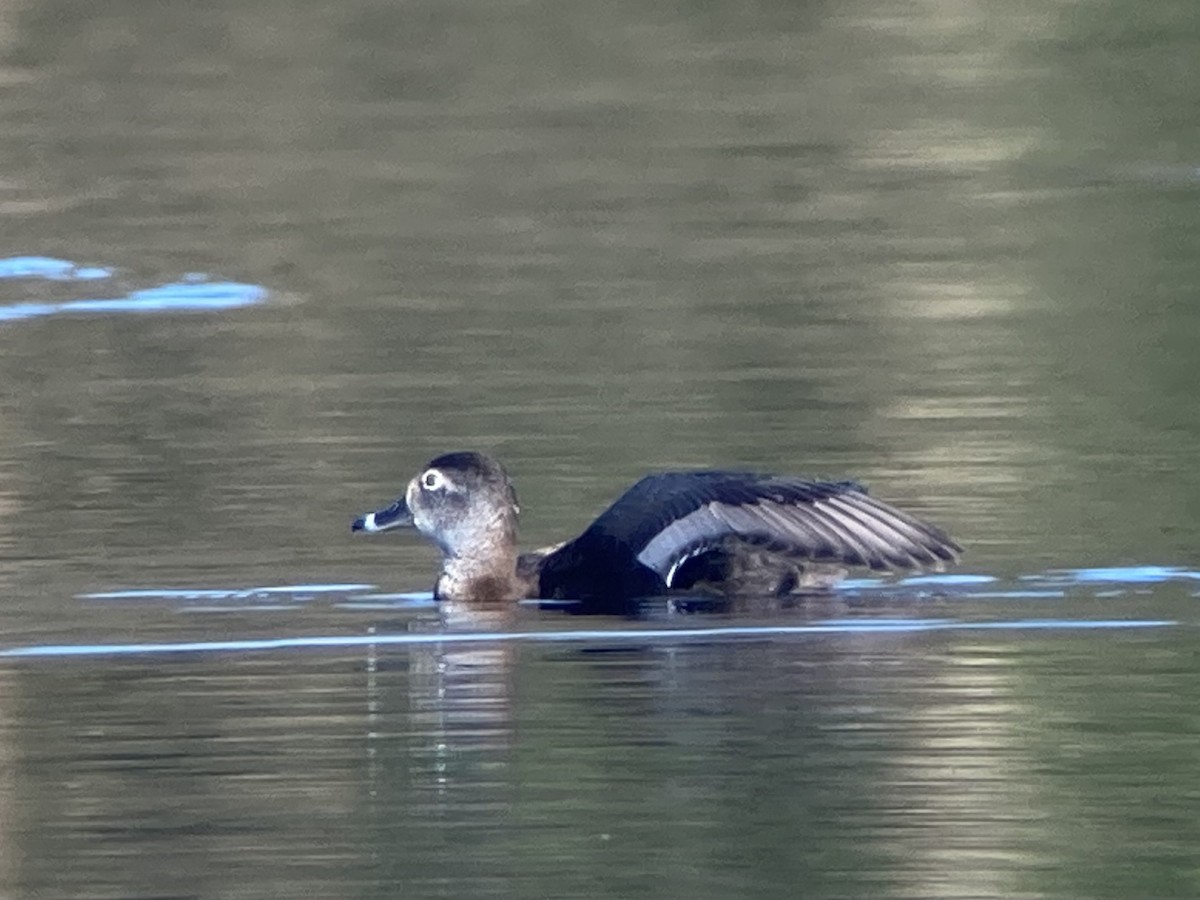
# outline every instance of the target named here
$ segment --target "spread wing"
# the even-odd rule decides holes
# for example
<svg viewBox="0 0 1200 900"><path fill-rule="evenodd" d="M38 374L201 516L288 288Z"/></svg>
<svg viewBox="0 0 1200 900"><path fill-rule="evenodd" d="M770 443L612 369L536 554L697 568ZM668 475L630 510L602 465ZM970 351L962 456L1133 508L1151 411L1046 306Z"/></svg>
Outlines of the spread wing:
<svg viewBox="0 0 1200 900"><path fill-rule="evenodd" d="M863 487L853 482L830 482L735 472L695 472L649 475L630 488L572 544L622 546L670 586L678 565L733 538L777 552L814 561L866 567L876 570L939 569L959 556L962 548L943 531L868 495Z"/></svg>

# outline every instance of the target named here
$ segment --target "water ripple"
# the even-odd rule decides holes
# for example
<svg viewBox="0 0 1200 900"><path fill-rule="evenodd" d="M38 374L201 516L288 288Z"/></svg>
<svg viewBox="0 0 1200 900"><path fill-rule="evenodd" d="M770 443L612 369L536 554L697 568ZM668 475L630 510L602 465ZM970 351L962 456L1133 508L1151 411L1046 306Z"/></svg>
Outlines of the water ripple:
<svg viewBox="0 0 1200 900"><path fill-rule="evenodd" d="M1160 628L1179 624L1172 620L1108 620L1032 619L985 622L963 622L937 619L919 620L884 619L873 621L840 620L804 625L721 626L702 628L525 631L499 632L447 632L312 636L152 643L31 645L0 650L1 658L109 656L227 652L264 652L306 649L351 648L390 645L408 645L537 642L665 642L695 640L766 638L805 635L963 631L1075 630Z"/></svg>
<svg viewBox="0 0 1200 900"><path fill-rule="evenodd" d="M124 296L101 298L77 298L53 301L34 301L0 305L0 321L12 321L61 314L135 313L224 310L257 304L266 300L269 294L266 288L258 285L210 279L204 274L189 274L179 281L127 292ZM93 282L112 278L113 270L103 267L77 265L69 261L43 257L11 257L0 259L0 279L53 281L58 282Z"/></svg>
<svg viewBox="0 0 1200 900"><path fill-rule="evenodd" d="M81 266L66 260L35 256L23 256L21 257L0 258L0 278L17 279L40 279L58 281L86 281L99 280L111 277L114 270L105 267L93 266Z"/></svg>

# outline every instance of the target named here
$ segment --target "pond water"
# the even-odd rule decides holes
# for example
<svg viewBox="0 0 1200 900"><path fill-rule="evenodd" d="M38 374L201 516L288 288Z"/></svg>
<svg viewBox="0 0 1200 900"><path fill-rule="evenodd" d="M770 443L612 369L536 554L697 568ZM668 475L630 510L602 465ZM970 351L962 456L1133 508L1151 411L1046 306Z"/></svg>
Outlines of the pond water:
<svg viewBox="0 0 1200 900"><path fill-rule="evenodd" d="M0 706L0 895L85 898L316 897L1195 897L1200 891L1200 656L1194 651L1200 589L1200 303L1200 159L1196 148L1200 7L1174 0L954 6L917 2L642 4L432 2L240 3L87 6L31 0L12 4L0 37ZM897 582L855 578L833 597L712 614L585 618L525 606L495 618L445 622L428 598L435 555L417 539L351 536L350 518L392 498L428 457L460 447L492 451L506 462L521 494L523 539L532 547L572 536L634 479L653 469L725 466L862 479L878 495L946 527L968 550L952 573Z"/></svg>

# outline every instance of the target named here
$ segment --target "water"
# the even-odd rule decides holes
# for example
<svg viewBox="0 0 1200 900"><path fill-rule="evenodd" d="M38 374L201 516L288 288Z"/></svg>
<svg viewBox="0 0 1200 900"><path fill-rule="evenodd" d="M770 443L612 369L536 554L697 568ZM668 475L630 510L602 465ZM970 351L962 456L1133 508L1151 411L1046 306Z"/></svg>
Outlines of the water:
<svg viewBox="0 0 1200 900"><path fill-rule="evenodd" d="M914 3L639 5L472 3L215 4L200 18L180 7L81 9L27 0L0 32L0 680L0 896L95 897L1196 897L1200 862L1194 783L1200 475L1195 467L1200 208L1194 138L1200 10L1165 0L971 8ZM647 469L723 465L863 479L879 495L943 525L969 549L954 577L889 584L858 579L834 598L692 616L655 609L642 620L586 619L524 607L497 621L441 621L427 598L435 561L419 541L349 535L351 516L387 501L428 457L458 447L495 451L515 476L529 546L569 537Z"/></svg>

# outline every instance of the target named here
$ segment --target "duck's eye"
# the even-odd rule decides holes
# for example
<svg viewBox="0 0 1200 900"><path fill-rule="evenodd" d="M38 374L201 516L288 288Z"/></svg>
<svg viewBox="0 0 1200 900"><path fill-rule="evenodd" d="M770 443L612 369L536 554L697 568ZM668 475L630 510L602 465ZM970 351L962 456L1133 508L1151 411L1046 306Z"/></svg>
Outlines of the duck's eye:
<svg viewBox="0 0 1200 900"><path fill-rule="evenodd" d="M421 475L421 483L424 488L428 490L438 490L445 486L446 482L445 477L439 469L430 469Z"/></svg>

